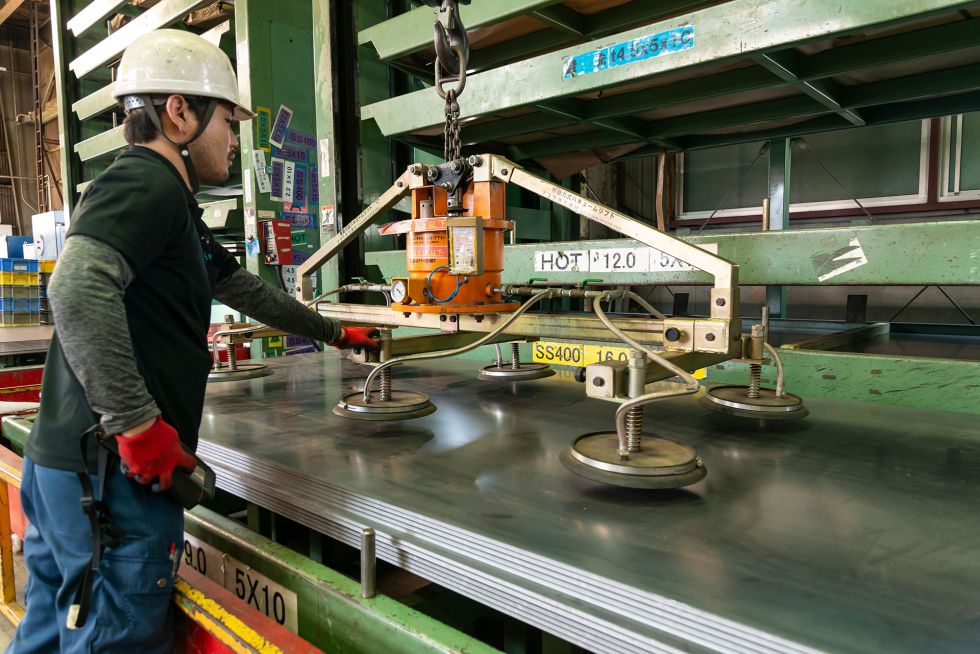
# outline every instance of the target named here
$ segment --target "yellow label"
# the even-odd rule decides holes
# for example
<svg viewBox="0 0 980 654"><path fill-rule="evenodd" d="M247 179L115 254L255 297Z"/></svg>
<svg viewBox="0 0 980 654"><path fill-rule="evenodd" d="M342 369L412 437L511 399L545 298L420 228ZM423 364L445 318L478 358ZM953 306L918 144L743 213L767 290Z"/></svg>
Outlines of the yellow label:
<svg viewBox="0 0 980 654"><path fill-rule="evenodd" d="M582 367L602 362L613 361L627 362L629 354L631 348L618 346L592 345L540 341L532 343L532 354L534 362L560 366ZM695 378L703 380L706 376L707 370L703 368L692 372Z"/></svg>
<svg viewBox="0 0 980 654"><path fill-rule="evenodd" d="M587 365L584 358L584 346L580 344L568 343L544 342L532 342L532 349L533 361L547 364L580 367Z"/></svg>

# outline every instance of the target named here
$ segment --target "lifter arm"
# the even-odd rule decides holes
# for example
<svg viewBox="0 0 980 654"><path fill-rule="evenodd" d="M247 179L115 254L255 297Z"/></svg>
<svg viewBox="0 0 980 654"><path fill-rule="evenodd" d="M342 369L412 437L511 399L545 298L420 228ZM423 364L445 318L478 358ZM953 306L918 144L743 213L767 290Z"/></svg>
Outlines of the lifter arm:
<svg viewBox="0 0 980 654"><path fill-rule="evenodd" d="M388 189L306 261L296 269L297 285L294 290L296 297L301 301L313 300L312 274L338 253L373 223L381 213L386 212L394 206L416 186L421 185L424 166L411 166L395 180L392 186Z"/></svg>
<svg viewBox="0 0 980 654"><path fill-rule="evenodd" d="M502 157L491 155L474 158L476 178L483 177L517 185L615 231L685 262L712 275L715 289L711 299L725 298L723 303L711 302L711 318L731 321L737 297L738 269L736 265L703 249L659 231L639 221L528 172L520 166Z"/></svg>

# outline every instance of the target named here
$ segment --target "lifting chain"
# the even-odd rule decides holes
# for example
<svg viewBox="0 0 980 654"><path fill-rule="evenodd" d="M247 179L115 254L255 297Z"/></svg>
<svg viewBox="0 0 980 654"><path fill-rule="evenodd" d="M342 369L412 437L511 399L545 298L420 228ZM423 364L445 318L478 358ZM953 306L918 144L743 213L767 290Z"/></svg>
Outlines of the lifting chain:
<svg viewBox="0 0 980 654"><path fill-rule="evenodd" d="M435 87L440 96L445 99L444 158L446 162L458 160L461 156L459 117L460 111L458 99L465 86L469 52L468 40L465 28L459 18L459 4L469 4L470 0L425 0L427 5L436 8L437 20L434 26L435 37L434 42L436 56L435 67ZM446 88L446 83L455 83L455 88Z"/></svg>
<svg viewBox="0 0 980 654"><path fill-rule="evenodd" d="M460 129L458 120L460 111L458 102L456 100L457 94L457 90L448 90L445 96L444 154L444 160L447 162L455 161L461 157L461 150Z"/></svg>

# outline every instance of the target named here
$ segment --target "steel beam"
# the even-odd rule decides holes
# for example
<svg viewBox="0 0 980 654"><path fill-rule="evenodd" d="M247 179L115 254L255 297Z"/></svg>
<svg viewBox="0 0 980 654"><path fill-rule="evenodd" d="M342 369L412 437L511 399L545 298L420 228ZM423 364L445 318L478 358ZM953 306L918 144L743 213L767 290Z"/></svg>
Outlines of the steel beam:
<svg viewBox="0 0 980 654"><path fill-rule="evenodd" d="M787 285L976 285L978 277L977 253L980 249L980 220L910 223L818 229L797 229L778 232L740 232L679 237L695 245L717 244L719 256L738 264L740 283L748 285L782 284ZM518 282L545 275L556 281L579 283L600 278L606 284L705 284L711 278L697 271L653 272L646 273L573 271L544 273L534 267L537 252L580 251L640 247L639 243L629 239L612 239L505 246L505 282ZM405 251L367 253L367 263L379 266L385 277L406 276ZM821 277L843 266L835 258L854 251L853 241L859 246L868 262L821 281Z"/></svg>
<svg viewBox="0 0 980 654"><path fill-rule="evenodd" d="M857 69L901 62L974 47L980 42L980 22L974 19L954 22L863 42L834 48L800 59L798 73L804 81L831 77Z"/></svg>
<svg viewBox="0 0 980 654"><path fill-rule="evenodd" d="M94 25L124 5L128 4L128 0L93 0L89 3L67 22L67 28L77 37L86 31Z"/></svg>
<svg viewBox="0 0 980 654"><path fill-rule="evenodd" d="M126 142L124 136L124 127L121 125L107 131L79 142L75 144L74 151L82 161L88 161L107 154L126 146Z"/></svg>
<svg viewBox="0 0 980 654"><path fill-rule="evenodd" d="M753 57L762 67L794 86L805 94L851 123L856 126L863 126L865 122L858 112L846 108L834 97L835 93L830 87L830 83L816 80L812 81L802 80L798 74L796 62L798 58L795 51L790 51L771 53L759 53Z"/></svg>
<svg viewBox="0 0 980 654"><path fill-rule="evenodd" d="M402 56L432 46L432 31L435 18L433 9L427 6L422 6L358 32L358 46L371 45L383 61ZM561 0L497 0L491 3L481 2L460 6L460 19L468 30L499 23L510 18L559 4Z"/></svg>
<svg viewBox="0 0 980 654"><path fill-rule="evenodd" d="M116 103L112 96L112 85L108 85L74 102L71 106L79 121L85 120L100 114L112 108Z"/></svg>
<svg viewBox="0 0 980 654"><path fill-rule="evenodd" d="M140 15L69 63L70 70L80 79L97 68L107 63L120 54L137 38L156 29L169 26L187 14L210 2L210 0L163 0Z"/></svg>
<svg viewBox="0 0 980 654"><path fill-rule="evenodd" d="M537 337L606 342L610 341L610 332L599 319L592 316L561 314L525 313L502 333L514 338ZM353 304L321 303L317 304L319 313L349 324L418 328L438 330L448 328L438 314L404 314L384 306ZM617 326L637 341L645 344L658 345L662 344L663 321L644 318L622 318L614 315L613 321ZM457 332L489 333L508 318L510 314L487 314L480 316L461 314L453 327Z"/></svg>
<svg viewBox="0 0 980 654"><path fill-rule="evenodd" d="M6 22L19 8L25 4L26 0L7 0L0 8L0 25Z"/></svg>
<svg viewBox="0 0 980 654"><path fill-rule="evenodd" d="M555 30L573 37L581 37L586 33L587 17L561 4L556 4L529 12L530 16L539 20Z"/></svg>
<svg viewBox="0 0 980 654"><path fill-rule="evenodd" d="M872 83L840 88L837 95L844 106L854 108L923 99L938 99L952 94L980 90L980 64L971 64L939 71L933 71Z"/></svg>
<svg viewBox="0 0 980 654"><path fill-rule="evenodd" d="M562 58L607 46L612 39L605 38L471 76L468 80L465 99L461 104L463 118L492 114L510 109L598 91L607 88L635 82L669 71L675 71L722 59L787 48L806 41L969 5L951 0L916 0L900 3L883 0L855 3L838 0L800 5L797 0L734 0L724 4L621 33L615 37L615 41L628 41L686 24L695 25L695 47L670 54L567 79L561 77ZM444 118L443 102L430 88L362 107L362 118L375 120L384 135L391 136L440 125ZM730 19L733 14L744 18L736 23Z"/></svg>
<svg viewBox="0 0 980 654"><path fill-rule="evenodd" d="M775 231L788 229L790 214L792 151L792 142L789 138L769 141L769 160L768 183L769 213L768 228ZM772 317L776 318L785 316L787 297L786 287L780 285L768 285L766 289L766 304Z"/></svg>

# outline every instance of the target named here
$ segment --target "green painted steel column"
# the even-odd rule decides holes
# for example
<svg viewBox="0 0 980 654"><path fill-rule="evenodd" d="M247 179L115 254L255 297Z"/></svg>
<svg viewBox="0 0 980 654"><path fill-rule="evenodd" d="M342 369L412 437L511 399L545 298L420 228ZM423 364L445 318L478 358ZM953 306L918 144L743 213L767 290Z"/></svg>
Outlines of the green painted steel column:
<svg viewBox="0 0 980 654"><path fill-rule="evenodd" d="M335 110L334 102L337 94L337 83L335 78L333 52L334 42L331 0L312 0L313 52L314 106L316 127L320 205L320 213L318 217L320 240L325 243L336 234L338 200L339 196L339 155L336 147ZM321 288L332 289L340 286L339 258L335 257L319 269Z"/></svg>
<svg viewBox="0 0 980 654"><path fill-rule="evenodd" d="M310 50L312 42L311 9L308 0L279 0L273 3L260 0L251 0L235 4L236 55L240 89L243 103L254 109L258 107L267 109L273 121L281 104L288 107L294 112L288 127L308 133L313 131L315 121L313 95L310 80L314 72ZM243 179L243 203L245 239L258 238L257 221L280 217L282 203L271 200L268 194L259 192L254 174L253 154L258 148L265 152L265 161L269 165L272 153L270 144L257 143L257 119L241 125L240 142ZM246 268L274 286L280 286L277 271L265 265L260 256L246 256ZM312 253L318 246L316 231L311 238L307 236L294 249Z"/></svg>
<svg viewBox="0 0 980 654"><path fill-rule="evenodd" d="M64 210L70 215L76 200L76 186L81 180L80 172L77 166L73 148L78 139L77 123L72 120L72 99L67 91L68 63L73 57L74 43L66 27L67 13L65 5L71 6L62 0L53 0L50 4L50 17L54 75L57 95L59 140L61 149L60 166Z"/></svg>
<svg viewBox="0 0 980 654"><path fill-rule="evenodd" d="M768 193L770 202L769 215L769 230L783 230L788 228L791 184L791 139L770 140L769 147L769 170ZM772 317L783 317L786 311L786 289L782 286L766 286L766 303Z"/></svg>

